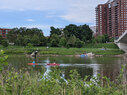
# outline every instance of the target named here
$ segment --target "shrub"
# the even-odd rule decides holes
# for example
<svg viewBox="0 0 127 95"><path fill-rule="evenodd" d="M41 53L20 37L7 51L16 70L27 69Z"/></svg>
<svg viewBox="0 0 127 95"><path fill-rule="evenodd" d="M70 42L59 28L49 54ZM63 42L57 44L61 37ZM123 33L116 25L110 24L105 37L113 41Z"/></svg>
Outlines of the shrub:
<svg viewBox="0 0 127 95"><path fill-rule="evenodd" d="M0 52L0 70L2 70L5 65L9 65L8 64L6 61L8 57L9 56L4 55L4 51L2 49Z"/></svg>
<svg viewBox="0 0 127 95"><path fill-rule="evenodd" d="M26 47L28 48L32 48L34 46L30 43L28 43Z"/></svg>
<svg viewBox="0 0 127 95"><path fill-rule="evenodd" d="M71 71L70 74L70 78L65 81L60 75L61 72L60 71L56 69L52 70L53 71L49 73L49 77L47 78L48 79L39 77L43 75L43 73L33 72L26 71L26 69L24 69L17 71L14 69L10 69L12 70L2 72L1 74L0 81L0 89L1 95L40 95L126 95L127 93L125 90L126 90L126 87L122 85L122 82L121 82L123 74L123 68L119 78L116 78L118 79L114 81L110 81L110 79L104 76L105 77L100 77L98 74L98 77L92 77L89 81L87 75L83 80L80 76L76 70ZM102 81L99 80L101 79Z"/></svg>
<svg viewBox="0 0 127 95"><path fill-rule="evenodd" d="M7 40L2 40L2 43L3 47L8 47L8 43Z"/></svg>

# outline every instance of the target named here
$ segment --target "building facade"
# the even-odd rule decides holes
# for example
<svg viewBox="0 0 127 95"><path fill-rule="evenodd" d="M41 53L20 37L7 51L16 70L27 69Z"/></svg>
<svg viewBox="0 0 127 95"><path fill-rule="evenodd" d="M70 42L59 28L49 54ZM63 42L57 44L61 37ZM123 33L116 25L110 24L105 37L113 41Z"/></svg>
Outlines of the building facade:
<svg viewBox="0 0 127 95"><path fill-rule="evenodd" d="M6 38L8 33L11 29L1 28L0 29L0 35L4 38Z"/></svg>
<svg viewBox="0 0 127 95"><path fill-rule="evenodd" d="M110 0L104 4L101 4L96 7L96 29L97 35L100 35L107 34L111 37L118 37L127 30L127 0Z"/></svg>
<svg viewBox="0 0 127 95"><path fill-rule="evenodd" d="M105 26L106 22L105 24L106 19L106 15L104 14L106 14L105 9L106 9L104 4L101 4L97 6L96 9L96 32L98 35L102 35L106 33L105 27L106 25Z"/></svg>

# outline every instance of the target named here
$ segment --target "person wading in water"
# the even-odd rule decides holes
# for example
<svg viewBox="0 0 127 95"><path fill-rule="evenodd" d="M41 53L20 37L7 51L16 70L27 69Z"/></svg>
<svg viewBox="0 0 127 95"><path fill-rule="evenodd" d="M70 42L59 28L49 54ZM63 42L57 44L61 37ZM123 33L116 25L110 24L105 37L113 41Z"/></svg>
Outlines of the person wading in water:
<svg viewBox="0 0 127 95"><path fill-rule="evenodd" d="M33 58L33 62L36 62L36 58L37 58L38 51L36 51L32 53L31 56Z"/></svg>

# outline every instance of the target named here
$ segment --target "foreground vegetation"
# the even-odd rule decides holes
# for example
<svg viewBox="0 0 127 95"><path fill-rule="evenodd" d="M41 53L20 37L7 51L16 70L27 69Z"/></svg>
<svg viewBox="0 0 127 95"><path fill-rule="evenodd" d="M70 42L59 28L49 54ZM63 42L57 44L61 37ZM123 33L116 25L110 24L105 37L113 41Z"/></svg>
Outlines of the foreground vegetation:
<svg viewBox="0 0 127 95"><path fill-rule="evenodd" d="M10 71L3 70L0 75L0 89L1 95L39 95L125 95L127 94L126 89L127 85L122 83L122 77L117 78L116 80L112 82L106 77L100 78L102 77L96 77L98 78L93 77L92 79L88 81L87 78L88 78L87 75L84 79L80 78L79 74L75 71L71 71L70 74L70 78L69 80L68 78L66 83L60 76L60 72L57 70L52 71L49 75L51 77L47 79L42 79L43 73L40 74L40 73L34 71L32 72L25 71L26 69L21 70L17 71L14 69L8 70ZM101 78L101 82L100 80Z"/></svg>
<svg viewBox="0 0 127 95"><path fill-rule="evenodd" d="M43 73L39 73L34 71L28 72L27 69L24 69L16 71L15 69L12 69L8 71L4 70L1 72L0 79L0 89L1 95L40 95L125 95L127 94L126 89L127 85L122 83L122 72L119 78L112 82L106 77L100 78L102 77L98 76L97 78L94 77L90 80L88 80L88 76L87 75L84 79L80 78L79 74L75 71L71 71L70 74L70 78L69 80L68 78L66 83L60 76L60 72L57 70L52 71L49 75L50 77L46 79L42 79ZM100 80L101 79L101 82Z"/></svg>
<svg viewBox="0 0 127 95"><path fill-rule="evenodd" d="M45 47L35 47L31 46L33 47L26 46L28 47L16 46L10 46L6 48L4 48L1 46L0 45L0 49L3 49L6 53L7 54L29 54L33 52L34 51L38 50L41 55L78 55L83 53L86 52L88 53L91 52L97 55L117 55L125 53L123 51L118 49L118 48L115 44L111 43L107 43L105 44L89 44L87 45L83 48L55 48L51 47L47 48Z"/></svg>
<svg viewBox="0 0 127 95"><path fill-rule="evenodd" d="M91 77L90 81L88 76L87 75L84 79L80 77L80 76L76 70L70 72L70 78L67 79L67 81L60 77L61 72L56 68L54 66L54 68L48 75L48 76L43 77L45 71L43 67L42 70L43 70L41 73L33 70L32 67L26 68L25 68L18 70L14 68L11 68L7 67L7 63L6 62L7 56L5 56L3 51L0 51L0 67L4 67L0 70L0 94L3 95L126 95L127 93L127 88L126 90L127 84L124 83L123 80L124 67L122 66L120 74L114 81L110 81L110 79L106 77L101 77L99 74L98 77Z"/></svg>

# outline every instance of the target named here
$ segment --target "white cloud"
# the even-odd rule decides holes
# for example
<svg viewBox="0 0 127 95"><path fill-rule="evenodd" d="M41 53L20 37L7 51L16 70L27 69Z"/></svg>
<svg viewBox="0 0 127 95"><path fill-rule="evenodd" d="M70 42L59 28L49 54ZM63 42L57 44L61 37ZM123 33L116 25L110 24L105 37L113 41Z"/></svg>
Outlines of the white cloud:
<svg viewBox="0 0 127 95"><path fill-rule="evenodd" d="M93 22L94 16L95 15L94 11L93 11L90 9L79 9L81 10L76 9L74 10L70 10L66 15L65 13L62 17L61 15L62 18L72 22L83 23L88 23Z"/></svg>
<svg viewBox="0 0 127 95"><path fill-rule="evenodd" d="M45 29L49 29L50 25L44 25L38 24L40 25L36 24L38 25L25 25L21 27L33 28Z"/></svg>
<svg viewBox="0 0 127 95"><path fill-rule="evenodd" d="M51 1L47 0L0 0L0 9L4 9L19 10L44 10L59 9L63 9L67 8L63 6L67 5L65 6L69 5L65 2L64 1L64 0L49 0ZM66 1L68 0L65 0Z"/></svg>
<svg viewBox="0 0 127 95"><path fill-rule="evenodd" d="M27 19L26 21L31 22L36 21L32 19Z"/></svg>
<svg viewBox="0 0 127 95"><path fill-rule="evenodd" d="M72 22L81 23L95 23L95 7L100 3L98 2L103 3L104 3L105 0L95 0L97 1L93 0L77 0L76 2L72 4L67 13L61 16L62 18Z"/></svg>
<svg viewBox="0 0 127 95"><path fill-rule="evenodd" d="M62 18L63 19L73 22L80 23L94 23L95 21L95 7L100 3L104 3L109 0L0 0L0 9L3 10L3 9L6 10L20 11L33 10L39 10L43 11L50 10L50 11L52 10L57 12L58 10L62 12L63 12L62 15L58 13L54 14L56 15L50 15L50 13L47 17L47 18L58 17L58 16ZM28 19L27 21L33 21L32 19ZM60 15L62 16L59 16Z"/></svg>
<svg viewBox="0 0 127 95"><path fill-rule="evenodd" d="M17 27L21 27L34 28L45 29L43 30L47 29L50 29L51 25L52 26L57 28L62 26L56 24L52 25L44 24L34 24L32 25L25 25L15 26ZM13 25L12 29L14 27Z"/></svg>
<svg viewBox="0 0 127 95"><path fill-rule="evenodd" d="M95 0L97 1L93 0L0 0L0 9L4 9L19 10L47 10L56 9L58 10L61 9L59 10L63 9L64 10L69 8L73 5L78 5L76 4L80 5L79 4L86 6L87 5L95 6L95 4L102 3L106 2L108 0Z"/></svg>

